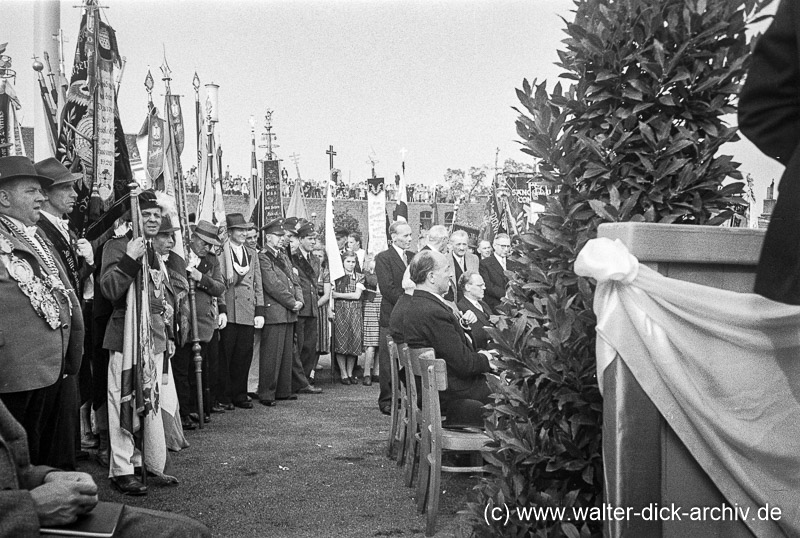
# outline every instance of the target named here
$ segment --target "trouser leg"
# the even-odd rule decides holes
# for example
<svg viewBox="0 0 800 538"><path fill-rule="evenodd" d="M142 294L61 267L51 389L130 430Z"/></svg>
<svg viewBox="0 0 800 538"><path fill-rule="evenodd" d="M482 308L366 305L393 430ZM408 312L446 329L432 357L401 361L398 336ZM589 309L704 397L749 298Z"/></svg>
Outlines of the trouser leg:
<svg viewBox="0 0 800 538"><path fill-rule="evenodd" d="M390 360L388 350L388 346L383 344L387 341L386 338L389 333L388 327L379 326L379 341L381 344L378 349L378 353L380 376L380 392L378 402L380 407L384 407L388 408L391 404L391 398L392 396Z"/></svg>

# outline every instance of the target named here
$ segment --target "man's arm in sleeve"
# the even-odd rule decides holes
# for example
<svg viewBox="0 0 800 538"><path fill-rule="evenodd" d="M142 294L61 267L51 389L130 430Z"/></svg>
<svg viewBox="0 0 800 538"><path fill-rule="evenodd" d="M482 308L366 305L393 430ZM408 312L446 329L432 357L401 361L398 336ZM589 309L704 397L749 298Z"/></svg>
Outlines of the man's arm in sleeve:
<svg viewBox="0 0 800 538"><path fill-rule="evenodd" d="M403 292L400 281L395 283L391 266L389 262L388 256L377 255L376 258L376 266L375 270L378 281L378 285L382 296L382 300L386 300L389 304L394 305L397 301Z"/></svg>
<svg viewBox="0 0 800 538"><path fill-rule="evenodd" d="M294 308L296 301L295 295L288 288L280 278L277 272L282 270L276 268L266 253L261 253L259 256L261 279L262 285L265 292L277 301L281 305L290 310Z"/></svg>
<svg viewBox="0 0 800 538"><path fill-rule="evenodd" d="M198 286L205 290L210 295L214 297L221 297L224 293L226 289L224 279L222 278L221 269L218 261L215 256L210 256L211 271L209 273L203 274Z"/></svg>
<svg viewBox="0 0 800 538"><path fill-rule="evenodd" d="M119 299L126 293L141 269L141 263L126 254L126 242L118 240L110 240L104 248L100 281L100 288L104 297L111 301L115 301Z"/></svg>

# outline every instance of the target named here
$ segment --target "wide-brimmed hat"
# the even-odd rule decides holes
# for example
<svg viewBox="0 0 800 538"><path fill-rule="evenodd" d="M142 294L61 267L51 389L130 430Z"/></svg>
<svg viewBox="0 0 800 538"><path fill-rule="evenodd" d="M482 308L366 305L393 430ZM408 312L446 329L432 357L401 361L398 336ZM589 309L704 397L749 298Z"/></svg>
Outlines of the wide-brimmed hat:
<svg viewBox="0 0 800 538"><path fill-rule="evenodd" d="M42 188L47 189L52 185L53 181L51 178L39 174L31 160L23 156L9 156L7 157L0 157L0 183L13 179L20 178L31 178L39 181Z"/></svg>
<svg viewBox="0 0 800 538"><path fill-rule="evenodd" d="M51 157L37 163L34 166L39 175L52 179L53 183L47 189L67 184L72 185L78 179L83 177L83 174L70 172L62 163L55 158Z"/></svg>
<svg viewBox="0 0 800 538"><path fill-rule="evenodd" d="M169 215L163 215L162 218L161 225L158 231L158 234L167 233L173 233L176 231L180 230L180 227L173 225L171 219Z"/></svg>
<svg viewBox="0 0 800 538"><path fill-rule="evenodd" d="M251 229L255 226L252 223L247 221L241 213L231 213L226 216L226 223L228 229Z"/></svg>
<svg viewBox="0 0 800 538"><path fill-rule="evenodd" d="M278 218L271 221L262 228L263 231L268 234L277 235L281 236L285 234L284 223L284 219Z"/></svg>
<svg viewBox="0 0 800 538"><path fill-rule="evenodd" d="M196 235L205 242L213 246L220 246L221 244L218 236L219 232L218 227L204 220L200 220L195 227L193 234Z"/></svg>

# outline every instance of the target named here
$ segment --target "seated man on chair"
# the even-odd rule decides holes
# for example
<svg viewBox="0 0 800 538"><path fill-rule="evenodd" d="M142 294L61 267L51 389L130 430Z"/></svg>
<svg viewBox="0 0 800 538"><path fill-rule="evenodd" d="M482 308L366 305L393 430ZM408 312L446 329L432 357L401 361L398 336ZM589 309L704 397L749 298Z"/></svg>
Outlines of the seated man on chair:
<svg viewBox="0 0 800 538"><path fill-rule="evenodd" d="M82 472L63 472L48 466L34 466L30 464L26 432L0 400L0 536L12 536L20 538L37 538L41 527L55 527L72 523L81 515L90 512L98 502L96 485L91 476ZM190 518L177 514L124 506L114 534L115 537L147 536L153 538L196 538L211 537L210 532L204 525Z"/></svg>
<svg viewBox="0 0 800 538"><path fill-rule="evenodd" d="M436 356L447 363L448 389L440 394L441 404L444 411L450 402L459 399L473 399L487 404L490 400L490 390L483 374L493 371L489 361L494 356L488 351L476 351L467 337L459 319L444 300L442 294L446 293L450 283L448 262L444 255L433 250L424 250L416 255L410 266L410 278L417 285L411 300L410 311L415 314L404 319L404 338L410 348L432 347Z"/></svg>

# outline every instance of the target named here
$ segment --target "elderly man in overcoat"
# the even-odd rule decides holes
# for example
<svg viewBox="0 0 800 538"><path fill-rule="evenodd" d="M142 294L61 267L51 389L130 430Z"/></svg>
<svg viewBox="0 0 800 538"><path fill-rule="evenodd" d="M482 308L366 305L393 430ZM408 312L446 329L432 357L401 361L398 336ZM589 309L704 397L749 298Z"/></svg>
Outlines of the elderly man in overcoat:
<svg viewBox="0 0 800 538"><path fill-rule="evenodd" d="M27 157L0 157L0 296L2 303L0 316L0 398L12 414L23 426L28 436L31 461L37 464L56 464L59 456L55 452L53 435L58 414L58 396L64 375L75 375L80 367L83 346L84 326L79 304L65 269L47 241L36 226L44 198L41 191L52 184L52 180L40 175Z"/></svg>

